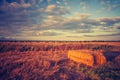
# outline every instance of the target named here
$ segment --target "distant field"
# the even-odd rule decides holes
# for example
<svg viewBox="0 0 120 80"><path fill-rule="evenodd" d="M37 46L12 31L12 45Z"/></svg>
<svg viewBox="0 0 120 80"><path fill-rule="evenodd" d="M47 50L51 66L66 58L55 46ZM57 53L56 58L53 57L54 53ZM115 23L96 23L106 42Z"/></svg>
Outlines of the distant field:
<svg viewBox="0 0 120 80"><path fill-rule="evenodd" d="M97 50L106 50L104 51L109 50L115 50L120 51L120 42L52 42L46 41L48 42L0 42L0 52L16 51L22 52L27 51L57 51L55 50L59 51L72 50L88 49Z"/></svg>
<svg viewBox="0 0 120 80"><path fill-rule="evenodd" d="M39 42L35 42L24 41L20 42L0 42L0 79L3 80L119 80L120 78L120 42L81 42L77 41L71 42L63 41L65 42L59 41L49 41L43 42L45 41ZM84 64L80 64L71 60L68 59L67 54L69 50L102 50L104 51L104 55L108 57L108 60L106 64L96 67L91 67Z"/></svg>

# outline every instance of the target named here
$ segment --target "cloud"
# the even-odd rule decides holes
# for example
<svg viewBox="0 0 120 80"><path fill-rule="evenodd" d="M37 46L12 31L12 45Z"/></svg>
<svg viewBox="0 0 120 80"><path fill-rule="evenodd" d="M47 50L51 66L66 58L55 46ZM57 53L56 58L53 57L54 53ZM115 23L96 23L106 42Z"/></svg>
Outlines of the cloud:
<svg viewBox="0 0 120 80"><path fill-rule="evenodd" d="M46 9L47 10L45 10L48 15L57 15L61 16L62 15L69 14L70 13L68 9L62 6L50 5L48 5Z"/></svg>
<svg viewBox="0 0 120 80"><path fill-rule="evenodd" d="M100 25L100 22L95 19L91 19L90 16L90 14L82 14L80 15L76 17L77 16L71 17L70 17L65 20L64 21L62 24L64 27L65 25L65 29L74 29L72 30L76 29L74 30L79 29L86 29L87 28L88 29L94 27L92 26L96 26Z"/></svg>
<svg viewBox="0 0 120 80"><path fill-rule="evenodd" d="M113 28L120 30L120 23L118 24L113 25L116 26Z"/></svg>
<svg viewBox="0 0 120 80"><path fill-rule="evenodd" d="M12 33L8 30L4 28L1 28L0 26L0 36L7 36L7 35Z"/></svg>
<svg viewBox="0 0 120 80"><path fill-rule="evenodd" d="M94 31L90 29L78 29L80 30L75 30L74 33L93 33Z"/></svg>
<svg viewBox="0 0 120 80"><path fill-rule="evenodd" d="M8 27L9 24L9 26L15 24L17 24L13 26L17 26L28 25L28 26L37 22L37 19L34 18L38 17L36 18L41 18L42 21L42 13L44 13L43 8L39 7L41 8L36 8L35 6L31 6L31 4L27 3L25 3L24 0L21 0L24 2L20 2L22 3L20 4L17 2L12 2L5 5L2 5L0 8L0 27L3 26L4 28L4 26ZM20 25L17 25L18 24Z"/></svg>
<svg viewBox="0 0 120 80"><path fill-rule="evenodd" d="M41 15L44 13L44 9L42 7L43 4L42 3L39 7L35 6L32 6L34 5L30 4L30 0L29 1L29 2L26 3L24 0L21 0L21 2L13 1L15 2L9 2L11 3L5 2L1 4L3 5L0 5L0 36L18 37L26 35L24 31L25 29L26 28L30 30L31 30L31 26L38 23L42 23L41 22L44 16ZM27 31L28 33L30 32L28 31Z"/></svg>
<svg viewBox="0 0 120 80"><path fill-rule="evenodd" d="M25 1L24 0L20 0L20 3L21 7L27 8L32 6L31 5L30 3L25 3Z"/></svg>
<svg viewBox="0 0 120 80"><path fill-rule="evenodd" d="M0 9L1 10L9 11L12 10L24 8L28 8L32 6L31 5L30 3L25 3L24 0L22 0L22 2L21 3L15 2L8 3L6 2L3 3Z"/></svg>
<svg viewBox="0 0 120 80"><path fill-rule="evenodd" d="M46 9L46 12L52 12L56 7L56 5L48 5Z"/></svg>
<svg viewBox="0 0 120 80"><path fill-rule="evenodd" d="M113 24L118 23L120 22L120 16L116 17L113 17L115 18L109 17L99 18L98 20L101 22L107 23L105 24L109 26L111 25L115 25Z"/></svg>
<svg viewBox="0 0 120 80"><path fill-rule="evenodd" d="M85 28L93 28L95 25L96 27L99 26L97 27L101 26L102 27L106 27L110 28L110 27L115 25L116 24L120 22L119 18L120 19L119 17L108 18L110 17L103 18L99 18L95 19L94 17L94 19L89 17L91 16L88 14L84 14L82 15L83 14L79 15L79 18L78 16L76 17L77 16L65 18L64 21L62 17L60 21L58 21L58 25L65 26L60 28L66 29L70 29L73 28L71 29ZM52 19L48 19L50 20L54 22L55 21L51 18ZM56 18L57 20L57 17ZM60 20L60 17L59 18Z"/></svg>
<svg viewBox="0 0 120 80"><path fill-rule="evenodd" d="M14 38L10 37L0 36L0 40L16 40Z"/></svg>
<svg viewBox="0 0 120 80"><path fill-rule="evenodd" d="M86 30L90 30L93 29L95 31L106 31L110 32L109 31L111 32L112 29L113 31L113 27L117 27L116 29L118 29L119 28L119 24L118 23L120 22L119 18L120 19L119 17L115 17L111 18L108 17L104 18L91 18L91 15L89 14L85 14L75 13L71 15L75 17L68 17L66 18L62 16L56 15L49 15L46 17L47 18L43 20L41 24L39 24L41 27L41 29L49 29L64 30L81 30L79 29L85 30L86 33ZM117 23L118 25L116 25ZM115 28L114 30L115 32Z"/></svg>
<svg viewBox="0 0 120 80"><path fill-rule="evenodd" d="M60 27L64 29L68 29L68 30L75 29L76 30L76 29L80 29L80 28L87 28L90 25L84 24L84 21L87 21L90 16L90 14L78 14L78 13L73 14L74 17L69 17L65 19L63 22L61 22L61 26L64 26L64 27ZM82 25L81 24L82 24ZM83 25L84 24L84 25Z"/></svg>
<svg viewBox="0 0 120 80"><path fill-rule="evenodd" d="M28 3L26 4L25 2L24 4L20 5L25 8L28 8L32 5Z"/></svg>
<svg viewBox="0 0 120 80"><path fill-rule="evenodd" d="M120 1L118 0L101 0L101 2L100 2L102 6L105 6L105 10L111 11L114 10L119 9L120 5Z"/></svg>
<svg viewBox="0 0 120 80"><path fill-rule="evenodd" d="M10 3L10 5L7 5L11 8L20 8L22 6L16 2L12 2L14 3Z"/></svg>
<svg viewBox="0 0 120 80"><path fill-rule="evenodd" d="M120 34L120 33L111 33L113 34L103 35L104 36L119 36Z"/></svg>
<svg viewBox="0 0 120 80"><path fill-rule="evenodd" d="M44 1L40 1L42 2L38 4L42 4L40 6L38 5L40 7L35 6L32 4L30 3L35 0L31 0L26 3L26 1L22 0L19 2L13 2L7 3L7 2L1 6L0 7L0 26L1 30L4 30L9 31L9 33L1 33L1 35L8 36L8 35L10 36L14 36L18 35L23 36L23 35L25 32L24 30L27 28L31 30L31 26L32 28L34 27L35 28L31 31L37 30L45 30L52 29L56 28L57 30L56 25L63 20L62 17L62 15L66 14L68 10L65 8L61 6L49 5L48 6L45 4L44 5ZM33 35L32 32L30 33L30 31L27 31L26 33L27 35L27 32ZM46 15L48 15L47 19L46 20ZM54 35L52 34L54 33L50 32L51 35ZM48 10L46 13L45 11L48 9ZM45 5L47 6L45 7ZM45 32L44 34L46 34ZM32 26L33 24L33 27ZM3 28L4 26L4 29Z"/></svg>
<svg viewBox="0 0 120 80"><path fill-rule="evenodd" d="M86 37L104 37L115 36L119 36L120 34L120 33L113 33L109 34L105 34L95 35L83 35Z"/></svg>
<svg viewBox="0 0 120 80"><path fill-rule="evenodd" d="M89 36L95 36L95 34L100 34L97 36L104 36L117 35L114 33L119 33L120 31L120 16L114 17L107 17L95 18L94 15L87 13L74 12L74 10L69 9L69 4L65 5L65 3L69 3L68 1L64 0L59 1L45 0L14 0L14 2L12 1L8 3L9 2L5 2L0 5L0 36L18 37L22 37L33 36L37 37L44 36L65 36L77 38L81 37L82 35ZM89 1L88 0L84 0L86 1L80 2L81 7L82 5L83 10L87 9ZM74 5L70 5L71 8ZM101 3L104 4L104 3L105 2ZM85 11L83 12L88 12L86 11ZM110 4L109 1L108 3ZM73 35L70 34L72 33Z"/></svg>
<svg viewBox="0 0 120 80"><path fill-rule="evenodd" d="M61 2L60 1L56 1L57 4L61 4Z"/></svg>
<svg viewBox="0 0 120 80"><path fill-rule="evenodd" d="M45 31L39 32L36 33L37 36L55 36L62 35L62 33L50 31L49 29L49 31Z"/></svg>

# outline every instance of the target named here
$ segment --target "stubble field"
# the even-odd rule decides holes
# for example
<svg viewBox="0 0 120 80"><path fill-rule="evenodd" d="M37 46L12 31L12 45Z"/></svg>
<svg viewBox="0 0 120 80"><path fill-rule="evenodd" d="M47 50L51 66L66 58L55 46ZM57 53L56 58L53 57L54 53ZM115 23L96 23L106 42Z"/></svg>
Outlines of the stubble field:
<svg viewBox="0 0 120 80"><path fill-rule="evenodd" d="M59 41L43 41L39 42L39 41L34 42L30 41L16 41L11 42L0 42L0 79L3 80L119 80L120 78L120 42L91 42L83 42L75 41L77 42L67 41L63 41L65 42ZM68 59L67 54L69 50L103 50L105 55L107 59L107 63L104 64L96 67L92 67L72 61L73 60Z"/></svg>

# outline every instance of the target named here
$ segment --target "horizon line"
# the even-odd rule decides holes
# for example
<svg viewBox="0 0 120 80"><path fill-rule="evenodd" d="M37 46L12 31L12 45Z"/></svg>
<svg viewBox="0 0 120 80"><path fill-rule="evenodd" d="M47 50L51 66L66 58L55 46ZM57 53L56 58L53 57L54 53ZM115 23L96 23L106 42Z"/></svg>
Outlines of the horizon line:
<svg viewBox="0 0 120 80"><path fill-rule="evenodd" d="M0 42L25 42L23 41L28 42L120 42L120 40L0 40Z"/></svg>

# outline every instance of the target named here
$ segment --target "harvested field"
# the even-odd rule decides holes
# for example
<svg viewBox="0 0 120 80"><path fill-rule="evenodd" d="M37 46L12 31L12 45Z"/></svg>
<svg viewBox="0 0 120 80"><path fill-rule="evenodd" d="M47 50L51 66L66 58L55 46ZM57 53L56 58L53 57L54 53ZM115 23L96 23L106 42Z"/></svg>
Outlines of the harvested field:
<svg viewBox="0 0 120 80"><path fill-rule="evenodd" d="M95 80L93 79L100 80L111 79L115 80L119 80L120 78L120 53L120 46L116 44L119 44L119 42L105 42L101 43L97 42L93 42L95 44L92 44L92 42L1 42L0 43L0 79L3 80L82 80ZM100 51L104 51L104 55L106 59L106 62L103 57L101 60L101 56L97 50ZM82 59L78 59L72 60L68 58L75 58L70 56L74 56L78 57L81 56L82 53ZM92 65L96 64L94 63L101 64L96 67L91 67L91 65ZM89 50L95 51L94 52L94 57L93 54L91 51L89 55ZM79 55L79 50L83 50L84 51L80 54ZM80 62L82 61L84 63L79 63L80 60ZM109 45L106 44L110 43L109 44ZM112 44L115 43L114 45ZM69 54L70 52L70 55L68 55Z"/></svg>

